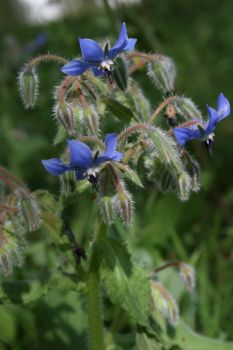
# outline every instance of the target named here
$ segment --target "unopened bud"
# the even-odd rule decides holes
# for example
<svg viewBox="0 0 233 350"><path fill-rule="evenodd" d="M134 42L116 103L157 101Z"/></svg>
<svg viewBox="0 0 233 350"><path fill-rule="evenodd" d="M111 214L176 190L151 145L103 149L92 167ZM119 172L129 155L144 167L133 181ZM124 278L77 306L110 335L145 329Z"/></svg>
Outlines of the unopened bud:
<svg viewBox="0 0 233 350"><path fill-rule="evenodd" d="M66 172L60 176L61 188L62 194L66 197L73 194L75 192L76 188L76 184L77 182L74 171L68 171L70 172Z"/></svg>
<svg viewBox="0 0 233 350"><path fill-rule="evenodd" d="M82 107L81 120L88 134L96 136L100 135L99 134L99 118L98 114L96 110L93 106L85 106L87 107Z"/></svg>
<svg viewBox="0 0 233 350"><path fill-rule="evenodd" d="M125 190L121 191L120 190L114 199L114 206L119 214L123 222L128 226L131 224L133 215L133 211L134 207L132 197L130 193L129 193Z"/></svg>
<svg viewBox="0 0 233 350"><path fill-rule="evenodd" d="M71 136L75 135L76 131L76 122L73 113L72 109L68 104L64 103L60 103L57 109L56 113L56 117L67 131L69 135L70 136Z"/></svg>
<svg viewBox="0 0 233 350"><path fill-rule="evenodd" d="M193 101L189 98L181 97L177 97L175 101L175 105L177 110L177 113L184 117L185 120L190 120L198 118L198 119L202 119L202 116L198 108Z"/></svg>
<svg viewBox="0 0 233 350"><path fill-rule="evenodd" d="M179 318L179 311L178 306L174 298L162 284L156 281L151 281L151 290L152 300L155 308L160 311L163 316L172 326L176 326L178 322Z"/></svg>
<svg viewBox="0 0 233 350"><path fill-rule="evenodd" d="M28 232L30 232L34 231L39 228L40 224L40 211L35 198L33 194L30 193L26 190L22 188L18 188L15 192L18 200L18 205L19 211L22 216L25 225Z"/></svg>
<svg viewBox="0 0 233 350"><path fill-rule="evenodd" d="M123 91L124 91L127 89L128 85L128 77L126 65L124 61L121 57L117 57L114 61L113 75L113 79L117 86Z"/></svg>
<svg viewBox="0 0 233 350"><path fill-rule="evenodd" d="M180 277L185 286L189 292L192 292L194 289L196 285L196 282L195 271L193 267L185 263L181 262L179 265L180 271Z"/></svg>
<svg viewBox="0 0 233 350"><path fill-rule="evenodd" d="M158 55L156 59L148 63L148 75L154 83L158 89L162 91L164 93L171 93L174 89L174 85L175 81L176 73L175 65L172 59L166 56L160 55Z"/></svg>
<svg viewBox="0 0 233 350"><path fill-rule="evenodd" d="M29 68L26 66L19 74L18 80L20 93L22 100L24 104L27 109L30 108L34 107L35 103L36 103L39 89L39 81L37 73L35 67Z"/></svg>
<svg viewBox="0 0 233 350"><path fill-rule="evenodd" d="M186 164L187 170L190 175L191 179L191 183L192 191L197 192L200 190L200 166L198 162L191 156L189 155L186 159Z"/></svg>
<svg viewBox="0 0 233 350"><path fill-rule="evenodd" d="M105 197L101 197L99 201L100 210L104 220L108 225L111 225L113 223L114 219L114 212L113 207L112 198L108 196L103 196Z"/></svg>
<svg viewBox="0 0 233 350"><path fill-rule="evenodd" d="M179 177L178 182L178 194L181 201L185 201L189 199L190 192L191 188L191 179L188 173L187 172L183 172Z"/></svg>
<svg viewBox="0 0 233 350"><path fill-rule="evenodd" d="M168 124L168 126L173 127L177 125L177 119L176 112L177 114L176 108L173 104L169 104L166 109L164 114L164 118L165 117Z"/></svg>
<svg viewBox="0 0 233 350"><path fill-rule="evenodd" d="M10 220L6 220L0 227L0 274L8 275L8 274L12 273L14 266L21 266L23 262L23 257L22 252L24 244L24 241L19 239L16 234L15 235L14 228Z"/></svg>

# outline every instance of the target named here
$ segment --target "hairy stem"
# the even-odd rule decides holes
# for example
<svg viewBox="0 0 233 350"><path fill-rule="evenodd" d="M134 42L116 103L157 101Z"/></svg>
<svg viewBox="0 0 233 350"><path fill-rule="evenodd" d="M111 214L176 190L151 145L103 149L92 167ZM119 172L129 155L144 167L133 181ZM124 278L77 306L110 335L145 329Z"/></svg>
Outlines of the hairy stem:
<svg viewBox="0 0 233 350"><path fill-rule="evenodd" d="M93 242L89 268L87 279L87 293L88 315L89 330L90 346L90 350L105 350L104 335L104 330L102 318L101 301L100 278L100 265L99 256L95 249L95 242L101 237L105 235L107 227L102 221L98 226L97 231L94 242Z"/></svg>
<svg viewBox="0 0 233 350"><path fill-rule="evenodd" d="M60 56L51 54L44 54L46 55L41 55L34 58L27 64L27 68L30 69L32 69L33 66L38 64L42 62L49 61L54 61L61 64L66 64L68 61L64 58Z"/></svg>
<svg viewBox="0 0 233 350"><path fill-rule="evenodd" d="M164 100L155 110L151 116L148 122L148 124L152 125L154 122L154 121L161 111L170 103L174 101L177 97L177 95L173 95L175 96L172 96Z"/></svg>
<svg viewBox="0 0 233 350"><path fill-rule="evenodd" d="M149 131L150 125L148 124L140 123L136 123L126 129L120 133L118 137L118 141L121 141L125 139L133 133L138 132L141 130L148 131Z"/></svg>

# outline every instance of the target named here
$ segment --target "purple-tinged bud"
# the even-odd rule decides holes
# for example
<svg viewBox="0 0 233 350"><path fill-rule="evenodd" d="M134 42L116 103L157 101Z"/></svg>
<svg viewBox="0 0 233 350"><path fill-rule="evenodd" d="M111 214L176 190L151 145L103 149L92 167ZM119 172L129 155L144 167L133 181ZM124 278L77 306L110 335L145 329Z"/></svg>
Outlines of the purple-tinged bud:
<svg viewBox="0 0 233 350"><path fill-rule="evenodd" d="M19 74L18 78L18 82L20 94L23 102L26 109L34 107L37 100L38 95L39 91L39 81L37 72L35 67L29 68L27 65Z"/></svg>
<svg viewBox="0 0 233 350"><path fill-rule="evenodd" d="M177 97L175 101L175 105L177 110L177 113L183 116L184 120L189 121L189 120L198 119L202 119L202 117L201 113L198 108L195 104L190 98L182 97Z"/></svg>
<svg viewBox="0 0 233 350"><path fill-rule="evenodd" d="M69 136L74 136L76 133L76 122L72 109L67 103L64 102L59 104L55 113L57 120L61 123L68 133Z"/></svg>
<svg viewBox="0 0 233 350"><path fill-rule="evenodd" d="M33 194L29 193L26 189L22 188L19 188L15 190L15 191L18 202L18 206L19 212L21 215L27 231L30 232L37 230L40 226L41 221L40 218L40 211L35 198Z"/></svg>
<svg viewBox="0 0 233 350"><path fill-rule="evenodd" d="M193 267L185 263L181 262L179 265L180 273L180 277L185 286L189 292L192 292L195 288L196 284L196 280L195 271Z"/></svg>
<svg viewBox="0 0 233 350"><path fill-rule="evenodd" d="M151 289L152 301L155 308L160 311L163 316L172 326L176 326L178 322L179 318L179 311L178 306L175 300L171 294L168 291L160 282L154 281L153 280L149 283L151 283Z"/></svg>
<svg viewBox="0 0 233 350"><path fill-rule="evenodd" d="M99 206L100 210L101 213L106 224L110 225L113 223L114 219L114 215L113 202L111 197L107 196L102 196L98 201Z"/></svg>
<svg viewBox="0 0 233 350"><path fill-rule="evenodd" d="M164 93L169 93L173 92L174 88L176 73L175 65L172 59L166 56L161 55L157 55L155 59L147 64L148 70L148 75L157 88Z"/></svg>

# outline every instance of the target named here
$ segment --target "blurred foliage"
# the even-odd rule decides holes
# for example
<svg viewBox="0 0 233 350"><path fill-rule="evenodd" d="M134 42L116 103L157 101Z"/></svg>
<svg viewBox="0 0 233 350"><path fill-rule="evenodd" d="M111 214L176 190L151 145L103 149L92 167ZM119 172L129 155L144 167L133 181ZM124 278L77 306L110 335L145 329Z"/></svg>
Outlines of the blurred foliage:
<svg viewBox="0 0 233 350"><path fill-rule="evenodd" d="M79 2L76 10L75 2L59 1L64 7L65 16L54 22L34 25L27 21L27 9L15 0L3 0L1 4L0 23L1 40L0 45L0 117L1 123L0 142L1 146L0 163L18 176L33 190L40 188L50 189L55 195L59 189L57 179L46 174L40 163L41 158L50 158L55 153L50 140L55 137L56 131L51 110L52 102L51 89L62 77L58 66L50 63L39 68L41 93L36 110L25 111L18 95L16 77L20 68L29 57L45 52L56 53L72 58L80 53L76 37L114 38L121 22L126 21L130 36L138 38L138 48L150 52L161 52L173 58L178 66L177 91L191 97L205 112L205 104L214 105L217 95L222 91L233 105L232 93L233 22L232 18L233 4L231 0L226 0L220 4L218 0L167 0L161 1L145 0L138 4L109 6L107 1L97 1L101 5L96 7L92 1ZM134 255L134 261L151 271L166 261L180 259L194 266L197 273L197 290L191 297L182 289L173 270L168 270L160 273L160 278L180 304L182 318L195 330L205 335L225 340L232 340L233 315L233 285L232 281L233 261L232 255L233 233L233 202L232 167L233 149L230 144L233 134L233 122L230 118L218 128L213 159L209 158L197 143L193 142L190 146L202 164L202 190L197 194L193 194L188 203L181 203L172 195L160 195L151 183L144 184L146 189L138 190L135 197L136 215L133 227L129 230L117 225L116 230L123 238L127 237L129 249ZM0 349L69 349L74 346L83 349L87 341L84 335L86 324L85 308L77 291L68 292L58 286L56 292L47 291L37 303L32 296L27 305L4 304L0 306ZM44 228L31 234L24 268L16 271L14 276L4 279L6 295L10 298L13 289L18 287L11 282L32 279L39 281L49 278L53 271L59 272L59 258ZM91 198L84 199L81 194L75 209L70 214L73 229L79 242L85 246L92 234L91 225L94 209L90 212ZM121 335L120 345L126 350L133 346L132 336L128 331L128 321L124 310L115 310L106 299L107 326L113 315L117 316L118 324L112 325L116 336ZM137 78L154 107L159 95L140 71ZM40 32L47 36L47 43L38 52L27 50L28 46ZM26 284L24 293L33 292L33 287ZM39 294L40 288L34 287ZM162 116L159 122L163 123Z"/></svg>

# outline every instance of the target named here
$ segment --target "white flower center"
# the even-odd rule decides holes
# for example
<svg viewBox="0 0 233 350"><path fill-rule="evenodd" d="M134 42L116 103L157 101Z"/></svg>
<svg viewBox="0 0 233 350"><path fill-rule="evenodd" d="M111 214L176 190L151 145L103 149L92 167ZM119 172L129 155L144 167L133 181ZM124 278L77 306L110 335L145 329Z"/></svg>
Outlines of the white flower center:
<svg viewBox="0 0 233 350"><path fill-rule="evenodd" d="M214 133L210 133L212 134L207 135L204 140L206 143L208 145L212 143L213 143L215 134Z"/></svg>
<svg viewBox="0 0 233 350"><path fill-rule="evenodd" d="M103 61L100 65L100 66L104 71L108 71L111 72L112 68L114 64L115 63L111 60L105 60L107 61Z"/></svg>

